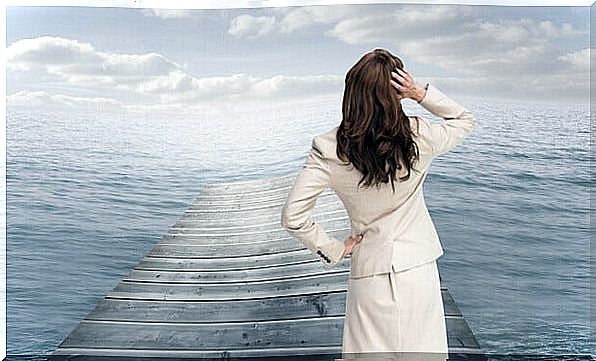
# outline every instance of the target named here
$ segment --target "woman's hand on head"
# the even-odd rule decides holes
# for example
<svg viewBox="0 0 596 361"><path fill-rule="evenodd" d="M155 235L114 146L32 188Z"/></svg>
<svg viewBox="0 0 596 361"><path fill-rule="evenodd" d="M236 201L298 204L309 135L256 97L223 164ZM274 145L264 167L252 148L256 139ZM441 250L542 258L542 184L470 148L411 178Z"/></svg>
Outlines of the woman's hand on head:
<svg viewBox="0 0 596 361"><path fill-rule="evenodd" d="M342 257L344 257L351 253L354 246L358 244L362 241L363 236L364 235L360 234L356 236L354 236L350 235L344 242L344 253Z"/></svg>
<svg viewBox="0 0 596 361"><path fill-rule="evenodd" d="M398 96L400 100L404 98L410 98L419 102L423 99L426 91L423 87L418 86L411 75L408 70L396 68L390 72L392 77L390 81L391 86L398 91Z"/></svg>

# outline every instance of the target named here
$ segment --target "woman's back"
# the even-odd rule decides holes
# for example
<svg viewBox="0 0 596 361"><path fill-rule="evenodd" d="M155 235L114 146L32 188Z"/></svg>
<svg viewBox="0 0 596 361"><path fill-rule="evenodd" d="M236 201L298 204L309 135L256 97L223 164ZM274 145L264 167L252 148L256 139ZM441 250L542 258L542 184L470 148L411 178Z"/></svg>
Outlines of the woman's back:
<svg viewBox="0 0 596 361"><path fill-rule="evenodd" d="M439 123L431 123L419 116L409 117L419 152L418 161L414 163L408 179L395 182L395 193L390 183L369 187L358 186L362 174L355 167L340 160L336 153L337 144L336 135L338 127L317 135L313 138L311 152L284 206L282 221L284 228L301 240L314 252L325 257L328 266L334 266L338 261L339 244L335 238L327 236L320 226L309 217L316 196L326 187L333 189L345 206L350 219L352 235L363 234L363 240L352 249L350 277L361 277L373 274L407 269L438 258L443 252L438 236L425 203L423 193L423 184L432 161L435 157L452 149L459 144L470 134L476 123L475 117L463 106L448 97L431 84L427 84L427 91L420 104L432 113L445 119ZM407 173L404 166L396 178Z"/></svg>

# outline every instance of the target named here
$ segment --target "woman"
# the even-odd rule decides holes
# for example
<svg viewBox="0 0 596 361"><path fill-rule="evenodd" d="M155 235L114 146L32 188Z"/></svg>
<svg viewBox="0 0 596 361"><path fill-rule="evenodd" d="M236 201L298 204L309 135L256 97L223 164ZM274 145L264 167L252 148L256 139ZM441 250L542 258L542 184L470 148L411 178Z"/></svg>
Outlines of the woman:
<svg viewBox="0 0 596 361"><path fill-rule="evenodd" d="M313 138L309 155L282 208L281 225L317 256L326 267L334 267L350 253L351 257L343 335L342 352L346 357L374 352L417 352L424 361L432 354L444 360L448 351L445 319L436 259L444 252L423 198L423 184L432 160L461 143L475 127L476 119L466 108L445 95L432 84L420 88L398 57L383 49L374 49L363 56L346 74L342 109L343 117L341 124ZM327 187L333 189L345 206L351 223L351 234L344 242L328 235L318 222L310 218L317 196ZM404 113L400 101L407 98L413 99L433 114L443 118L442 122L432 123L420 116L409 116Z"/></svg>

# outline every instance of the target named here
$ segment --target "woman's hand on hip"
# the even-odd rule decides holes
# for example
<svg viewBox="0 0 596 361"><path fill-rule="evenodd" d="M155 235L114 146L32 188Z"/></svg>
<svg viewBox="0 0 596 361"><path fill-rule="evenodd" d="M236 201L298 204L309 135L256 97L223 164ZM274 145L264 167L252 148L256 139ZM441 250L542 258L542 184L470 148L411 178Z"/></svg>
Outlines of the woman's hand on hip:
<svg viewBox="0 0 596 361"><path fill-rule="evenodd" d="M419 102L422 100L427 90L422 87L418 86L411 75L408 70L404 69L395 68L391 73L392 78L390 81L392 87L398 91L398 96L400 100L404 98L410 98Z"/></svg>
<svg viewBox="0 0 596 361"><path fill-rule="evenodd" d="M358 244L362 241L363 236L364 235L360 234L356 236L354 236L350 235L344 242L344 253L342 257L344 257L351 253L354 246Z"/></svg>

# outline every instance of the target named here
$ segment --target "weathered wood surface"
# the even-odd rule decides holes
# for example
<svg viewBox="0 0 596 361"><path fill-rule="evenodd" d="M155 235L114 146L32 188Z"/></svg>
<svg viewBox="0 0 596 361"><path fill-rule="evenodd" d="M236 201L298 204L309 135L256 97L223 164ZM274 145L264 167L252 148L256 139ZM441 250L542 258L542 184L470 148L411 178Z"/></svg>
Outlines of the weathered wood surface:
<svg viewBox="0 0 596 361"><path fill-rule="evenodd" d="M341 354L341 348L347 281L350 264L349 255L339 266L329 269L280 227L280 210L297 174L262 180L207 185L183 215L137 265L77 326L59 345L53 356L79 355L98 356L117 356L204 357L215 358L309 354ZM482 353L475 338L441 278L443 300L447 323L450 352ZM349 218L338 197L329 188L319 197L313 215L330 234L342 239L349 233Z"/></svg>

